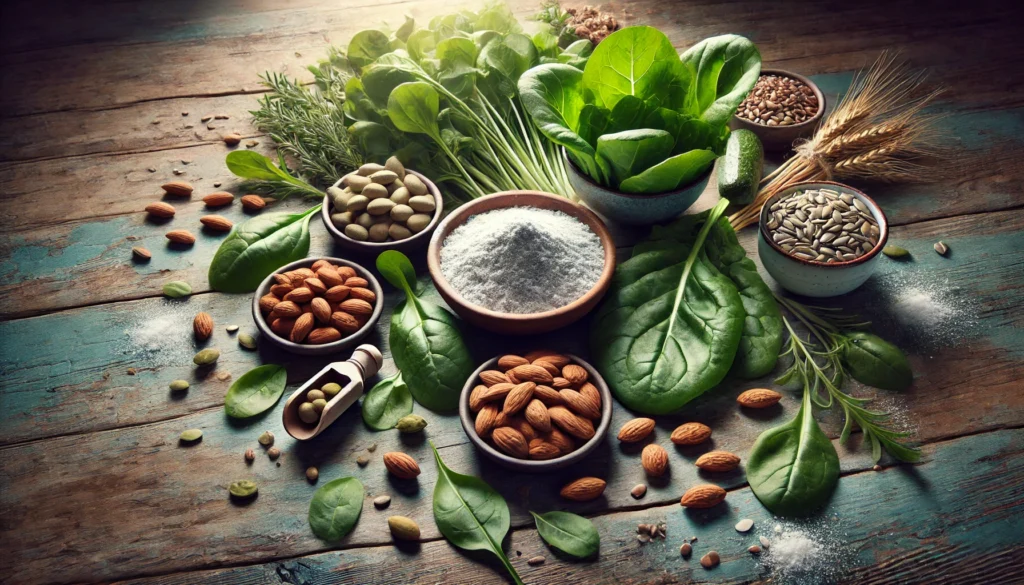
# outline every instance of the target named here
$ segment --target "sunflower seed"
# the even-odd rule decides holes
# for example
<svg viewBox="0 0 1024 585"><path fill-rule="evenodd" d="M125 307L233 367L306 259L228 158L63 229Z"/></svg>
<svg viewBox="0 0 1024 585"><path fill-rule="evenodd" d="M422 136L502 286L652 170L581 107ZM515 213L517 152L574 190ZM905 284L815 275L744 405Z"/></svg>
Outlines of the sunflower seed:
<svg viewBox="0 0 1024 585"><path fill-rule="evenodd" d="M770 215L766 215L766 226L775 245L794 257L828 263L858 258L874 249L880 236L878 223L864 203L851 195L827 189L796 192L777 200L769 207Z"/></svg>
<svg viewBox="0 0 1024 585"><path fill-rule="evenodd" d="M945 256L950 248L943 242L938 240L933 246L934 250L939 254Z"/></svg>

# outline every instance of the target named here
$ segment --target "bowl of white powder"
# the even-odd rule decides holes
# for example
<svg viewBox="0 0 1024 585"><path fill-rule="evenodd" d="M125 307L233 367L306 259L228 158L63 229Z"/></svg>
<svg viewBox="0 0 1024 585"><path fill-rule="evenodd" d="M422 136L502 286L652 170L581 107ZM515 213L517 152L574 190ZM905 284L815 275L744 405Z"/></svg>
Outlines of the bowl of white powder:
<svg viewBox="0 0 1024 585"><path fill-rule="evenodd" d="M428 268L436 288L451 308L465 320L487 330L508 334L533 334L551 331L575 322L594 308L609 287L615 266L615 245L606 227L595 214L563 197L535 191L510 191L482 197L460 207L438 226L431 239L428 251Z"/></svg>

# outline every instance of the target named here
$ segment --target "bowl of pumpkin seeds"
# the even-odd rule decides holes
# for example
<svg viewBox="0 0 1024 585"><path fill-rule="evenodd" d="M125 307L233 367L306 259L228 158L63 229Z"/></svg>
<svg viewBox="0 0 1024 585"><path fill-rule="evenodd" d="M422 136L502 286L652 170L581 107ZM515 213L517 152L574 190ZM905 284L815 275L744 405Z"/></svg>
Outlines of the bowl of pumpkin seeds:
<svg viewBox="0 0 1024 585"><path fill-rule="evenodd" d="M830 297L848 293L863 284L873 273L888 237L888 222L879 205L862 192L850 186L827 181L797 183L777 193L765 202L760 214L758 252L762 263L771 276L784 288L796 294L814 297Z"/></svg>

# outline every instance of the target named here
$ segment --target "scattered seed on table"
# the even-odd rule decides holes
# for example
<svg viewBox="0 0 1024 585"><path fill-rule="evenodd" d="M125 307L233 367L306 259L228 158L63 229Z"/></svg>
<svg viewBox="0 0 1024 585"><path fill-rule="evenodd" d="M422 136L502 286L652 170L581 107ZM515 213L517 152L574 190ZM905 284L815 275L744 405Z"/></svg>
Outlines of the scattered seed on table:
<svg viewBox="0 0 1024 585"><path fill-rule="evenodd" d="M245 451L244 457L246 461L246 462L251 463L255 460L255 454L254 449L250 448Z"/></svg>
<svg viewBox="0 0 1024 585"><path fill-rule="evenodd" d="M754 521L750 519L741 519L735 526L735 530L739 532L744 533L748 532L754 525Z"/></svg>
<svg viewBox="0 0 1024 585"><path fill-rule="evenodd" d="M217 374L217 379L220 381L225 381L231 378L231 374L228 372L221 372Z"/></svg>
<svg viewBox="0 0 1024 585"><path fill-rule="evenodd" d="M752 553L753 554L759 554L762 550L760 546L754 545L748 548L748 552Z"/></svg>
<svg viewBox="0 0 1024 585"><path fill-rule="evenodd" d="M270 447L267 451L268 457L272 460L276 460L281 454L280 448L274 447Z"/></svg>
<svg viewBox="0 0 1024 585"><path fill-rule="evenodd" d="M535 556L528 559L527 563L532 566L536 566L545 563L545 557L541 556Z"/></svg>
<svg viewBox="0 0 1024 585"><path fill-rule="evenodd" d="M692 546L688 543L683 543L680 547L680 553L682 557L687 558L691 557L692 551Z"/></svg>
<svg viewBox="0 0 1024 585"><path fill-rule="evenodd" d="M377 449L377 445L378 444L374 443L367 447L367 451L372 453L373 452Z"/></svg>
<svg viewBox="0 0 1024 585"><path fill-rule="evenodd" d="M232 333L238 331L239 327L240 326L234 325L227 325L225 328L228 333Z"/></svg>
<svg viewBox="0 0 1024 585"><path fill-rule="evenodd" d="M307 479L310 483L314 483L317 481L319 474L317 467L311 466L306 469L305 474Z"/></svg>
<svg viewBox="0 0 1024 585"><path fill-rule="evenodd" d="M139 260L150 260L152 256L151 252L147 249L143 247L133 247L132 252L134 257Z"/></svg>
<svg viewBox="0 0 1024 585"><path fill-rule="evenodd" d="M638 484L633 487L630 493L634 499L638 499L642 498L646 493L648 487L644 484Z"/></svg>
<svg viewBox="0 0 1024 585"><path fill-rule="evenodd" d="M771 543L769 539L768 538L764 536L760 536L759 539L761 546L765 549L769 548Z"/></svg>
<svg viewBox="0 0 1024 585"><path fill-rule="evenodd" d="M172 172L176 175L180 175L185 174L183 173L185 172L180 169L175 168Z"/></svg>
<svg viewBox="0 0 1024 585"><path fill-rule="evenodd" d="M637 540L642 543L646 543L650 542L651 538L648 534L644 533L642 534L638 534L637 536Z"/></svg>
<svg viewBox="0 0 1024 585"><path fill-rule="evenodd" d="M369 458L365 456L359 456L356 461L359 466L364 467L369 463Z"/></svg>
<svg viewBox="0 0 1024 585"><path fill-rule="evenodd" d="M882 470L882 466L878 465L880 464L875 464L872 468L872 470L877 472Z"/></svg>
<svg viewBox="0 0 1024 585"><path fill-rule="evenodd" d="M205 116L203 116L200 121L205 123L213 119L213 117L209 115Z"/></svg>
<svg viewBox="0 0 1024 585"><path fill-rule="evenodd" d="M941 241L934 243L933 247L936 252L944 257L946 255L949 249L948 245Z"/></svg>
<svg viewBox="0 0 1024 585"><path fill-rule="evenodd" d="M158 170L154 167L149 167L147 170L152 173L158 172L156 171Z"/></svg>
<svg viewBox="0 0 1024 585"><path fill-rule="evenodd" d="M214 182L213 185L213 187L217 188L221 186L223 184L220 182Z"/></svg>
<svg viewBox="0 0 1024 585"><path fill-rule="evenodd" d="M374 506L379 509L383 509L388 507L391 501L391 497L388 495L383 495L376 497L373 501Z"/></svg>
<svg viewBox="0 0 1024 585"><path fill-rule="evenodd" d="M706 569L711 569L719 565L720 561L720 555L715 551L710 551L705 555L701 558L700 562L702 566Z"/></svg>

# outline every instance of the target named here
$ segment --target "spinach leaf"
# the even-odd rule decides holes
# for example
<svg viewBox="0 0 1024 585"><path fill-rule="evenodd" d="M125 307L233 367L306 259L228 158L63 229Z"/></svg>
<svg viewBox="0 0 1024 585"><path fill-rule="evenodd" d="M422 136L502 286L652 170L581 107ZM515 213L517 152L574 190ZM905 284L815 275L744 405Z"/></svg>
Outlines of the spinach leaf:
<svg viewBox="0 0 1024 585"><path fill-rule="evenodd" d="M402 417L412 413L413 407L412 396L399 371L393 376L380 381L371 389L363 399L362 406L362 417L364 421L370 428L380 431L392 429Z"/></svg>
<svg viewBox="0 0 1024 585"><path fill-rule="evenodd" d="M267 364L255 368L245 373L232 384L225 397L225 410L227 415L236 418L248 418L259 414L273 407L283 394L287 381L287 373L284 367L272 364Z"/></svg>
<svg viewBox="0 0 1024 585"><path fill-rule="evenodd" d="M693 46L681 55L681 59L695 79L689 87L689 97L687 101L693 115L715 126L727 124L738 106L749 93L760 75L761 57L755 45L745 37L730 34L708 38Z"/></svg>
<svg viewBox="0 0 1024 585"><path fill-rule="evenodd" d="M322 207L318 205L300 214L276 213L259 215L241 224L222 242L211 263L208 273L208 279L211 287L218 291L233 293L250 292L256 289L265 277L283 265L306 257L309 249L309 220Z"/></svg>
<svg viewBox="0 0 1024 585"><path fill-rule="evenodd" d="M646 413L661 414L672 412L719 383L731 367L741 336L745 314L740 297L732 281L716 269L701 252L710 229L729 203L722 199L713 209L692 245L666 240L651 243L647 250L635 255L617 268L611 287L592 324L591 345L596 364L617 398L628 408Z"/></svg>
<svg viewBox="0 0 1024 585"><path fill-rule="evenodd" d="M594 92L594 103L611 110L624 96L636 96L644 100L650 100L660 106L676 109L682 107L690 84L690 72L682 64L669 39L657 29L647 26L632 26L613 33L596 46L588 61L583 74L584 86Z"/></svg>
<svg viewBox="0 0 1024 585"><path fill-rule="evenodd" d="M364 30L355 34L349 44L347 53L348 61L357 67L364 67L392 50L388 36L378 30Z"/></svg>
<svg viewBox="0 0 1024 585"><path fill-rule="evenodd" d="M913 381L913 372L905 355L894 345L873 334L862 332L856 332L846 335L842 347L842 361L853 378L865 384L882 389L900 391L907 389Z"/></svg>
<svg viewBox="0 0 1024 585"><path fill-rule="evenodd" d="M623 180L619 186L620 191L627 193L657 193L672 190L694 181L709 169L717 156L713 151L700 149L679 154L666 159L659 163L648 168L642 172Z"/></svg>
<svg viewBox="0 0 1024 585"><path fill-rule="evenodd" d="M531 515L534 517L538 532L546 543L576 558L587 558L597 553L600 542L599 534L591 521L578 515L566 512L556 511L540 514L530 511Z"/></svg>
<svg viewBox="0 0 1024 585"><path fill-rule="evenodd" d="M595 115L596 106L590 106L591 112L581 119L585 104L582 91L583 73L578 69L569 65L547 64L534 67L523 74L518 83L520 97L534 124L548 139L566 148L585 172L591 176L600 176L594 161L596 136L589 142L583 139L576 129L590 130L590 116Z"/></svg>
<svg viewBox="0 0 1024 585"><path fill-rule="evenodd" d="M316 491L311 501L308 516L308 521L314 534L323 540L336 541L347 535L354 527L360 516L363 504L364 488L360 481L352 476L335 480L324 485Z"/></svg>
<svg viewBox="0 0 1024 585"><path fill-rule="evenodd" d="M674 142L670 134L661 130L642 129L631 130L600 136L597 142L597 155L607 161L612 171L613 185L622 182L665 159L670 152Z"/></svg>
<svg viewBox="0 0 1024 585"><path fill-rule="evenodd" d="M409 82L398 85L389 93L388 104L388 114L393 124L400 130L404 132L425 134L439 140L440 136L437 119L439 111L439 95L435 89L425 82Z"/></svg>
<svg viewBox="0 0 1024 585"><path fill-rule="evenodd" d="M463 339L456 320L448 311L436 305L418 298L414 292L415 272L409 259L400 252L390 250L382 253L377 260L377 268L391 284L405 291L406 299L394 309L390 327L390 344L395 363L403 373L403 378L416 401L431 410L452 410L457 408L462 387L474 369L473 360Z"/></svg>
<svg viewBox="0 0 1024 585"><path fill-rule="evenodd" d="M510 526L510 515L508 506L500 494L479 478L455 473L446 466L431 442L438 469L438 477L433 494L433 510L436 525L442 534L454 545L465 550L489 550L497 556L518 585L524 585L501 548L501 544Z"/></svg>
<svg viewBox="0 0 1024 585"><path fill-rule="evenodd" d="M754 444L746 466L747 478L752 490L764 506L774 514L785 516L805 516L817 510L826 503L836 485L840 471L838 456L828 437L824 434L813 417L810 391L805 389L801 408L796 417L790 422L762 433Z"/></svg>

